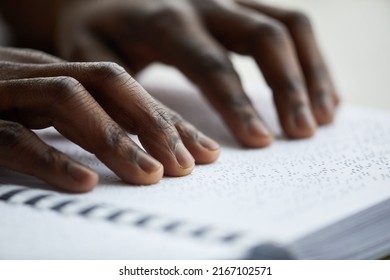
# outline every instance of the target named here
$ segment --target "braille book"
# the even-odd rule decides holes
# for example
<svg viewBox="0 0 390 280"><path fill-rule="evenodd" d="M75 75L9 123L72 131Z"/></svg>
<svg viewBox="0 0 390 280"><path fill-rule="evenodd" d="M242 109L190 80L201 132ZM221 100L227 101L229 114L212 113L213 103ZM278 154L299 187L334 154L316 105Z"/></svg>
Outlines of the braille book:
<svg viewBox="0 0 390 280"><path fill-rule="evenodd" d="M159 89L146 85L148 90L222 145L221 158L214 164L197 166L191 175L180 178L163 178L161 182L152 186L130 186L125 184L92 155L66 140L53 129L38 132L43 140L100 172L100 184L91 193L74 195L58 192L39 180L0 168L0 259L246 259L367 259L384 257L390 253L390 112L362 108L345 105L340 108L334 123L319 129L313 138L300 140L287 140L280 131L270 98L257 93L255 88L249 88L253 100L266 122L277 136L272 146L262 149L245 149L238 145L218 117L194 89L181 79L173 86L160 84Z"/></svg>

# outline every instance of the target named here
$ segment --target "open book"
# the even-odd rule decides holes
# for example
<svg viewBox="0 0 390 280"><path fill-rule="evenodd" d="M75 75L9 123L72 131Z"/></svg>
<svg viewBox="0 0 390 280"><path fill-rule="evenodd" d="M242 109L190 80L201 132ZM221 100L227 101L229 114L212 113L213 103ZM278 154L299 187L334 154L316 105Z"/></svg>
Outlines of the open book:
<svg viewBox="0 0 390 280"><path fill-rule="evenodd" d="M314 138L301 140L286 140L281 134L269 95L257 84L244 84L268 124L278 136L274 144L266 149L244 149L238 145L218 117L191 85L174 72L157 70L141 78L149 91L223 145L220 159L214 164L197 166L191 175L180 178L165 178L158 184L146 187L125 185L93 156L63 138L53 128L38 133L47 142L97 170L101 178L99 186L88 194L74 195L55 192L48 185L31 177L0 169L0 259L52 259L218 259L263 258L344 259L379 258L390 254L390 112L345 106L340 109L334 124L320 128ZM158 87L148 81L159 80Z"/></svg>

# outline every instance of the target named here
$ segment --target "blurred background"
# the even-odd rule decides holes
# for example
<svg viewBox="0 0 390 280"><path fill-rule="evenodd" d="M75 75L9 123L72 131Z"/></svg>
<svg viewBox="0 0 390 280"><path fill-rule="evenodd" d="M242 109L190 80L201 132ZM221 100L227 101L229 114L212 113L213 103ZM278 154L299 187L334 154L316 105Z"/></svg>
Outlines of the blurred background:
<svg viewBox="0 0 390 280"><path fill-rule="evenodd" d="M277 0L267 1L288 7L292 7L307 12L313 23L324 55L327 61L334 79L344 102L373 107L390 109L390 0Z"/></svg>
<svg viewBox="0 0 390 280"><path fill-rule="evenodd" d="M319 42L343 101L347 103L379 108L390 109L390 0L272 0L266 1L267 2L304 11L309 15L315 28ZM6 41L7 35L6 30L0 28L0 43ZM245 73L245 69L241 69L240 73Z"/></svg>

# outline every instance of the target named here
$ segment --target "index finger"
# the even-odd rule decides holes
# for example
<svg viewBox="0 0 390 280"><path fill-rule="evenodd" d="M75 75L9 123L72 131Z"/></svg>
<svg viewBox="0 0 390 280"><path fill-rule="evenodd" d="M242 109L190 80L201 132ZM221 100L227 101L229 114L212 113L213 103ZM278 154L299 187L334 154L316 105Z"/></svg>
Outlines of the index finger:
<svg viewBox="0 0 390 280"><path fill-rule="evenodd" d="M129 183L146 185L158 182L162 178L163 168L161 164L140 149L100 106L82 85L72 77L60 77L25 79L0 81L0 91L2 99L0 106L0 115L2 119L21 123L30 128L40 128L53 126L62 134L70 140L94 154L123 180Z"/></svg>

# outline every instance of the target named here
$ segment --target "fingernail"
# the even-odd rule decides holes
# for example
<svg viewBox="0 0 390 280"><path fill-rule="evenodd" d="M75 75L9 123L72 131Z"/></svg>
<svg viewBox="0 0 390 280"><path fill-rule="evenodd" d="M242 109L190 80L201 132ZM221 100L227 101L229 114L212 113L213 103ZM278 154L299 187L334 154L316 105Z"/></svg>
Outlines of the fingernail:
<svg viewBox="0 0 390 280"><path fill-rule="evenodd" d="M183 143L180 142L176 145L175 154L177 161L181 167L185 169L189 168L193 166L195 162L194 158L192 156L186 148Z"/></svg>
<svg viewBox="0 0 390 280"><path fill-rule="evenodd" d="M199 139L199 143L205 148L212 151L218 150L220 148L219 144L210 138L204 135L200 135Z"/></svg>
<svg viewBox="0 0 390 280"><path fill-rule="evenodd" d="M333 98L328 94L323 94L321 98L319 100L318 104L320 111L321 115L326 116L332 116L334 112L334 107Z"/></svg>
<svg viewBox="0 0 390 280"><path fill-rule="evenodd" d="M249 123L248 126L248 130L251 135L264 137L264 136L268 137L272 135L271 134L270 132L265 126L262 122L256 119L252 119Z"/></svg>
<svg viewBox="0 0 390 280"><path fill-rule="evenodd" d="M297 128L304 129L311 128L309 129L314 129L316 126L316 124L313 116L311 112L307 106L298 106L295 111L295 125Z"/></svg>
<svg viewBox="0 0 390 280"><path fill-rule="evenodd" d="M85 182L91 175L92 172L88 169L78 164L70 164L68 168L68 171L73 180L81 183Z"/></svg>
<svg viewBox="0 0 390 280"><path fill-rule="evenodd" d="M137 162L141 169L145 171L147 173L151 173L157 170L161 167L161 164L156 160L150 156L142 152L140 152L138 153Z"/></svg>

